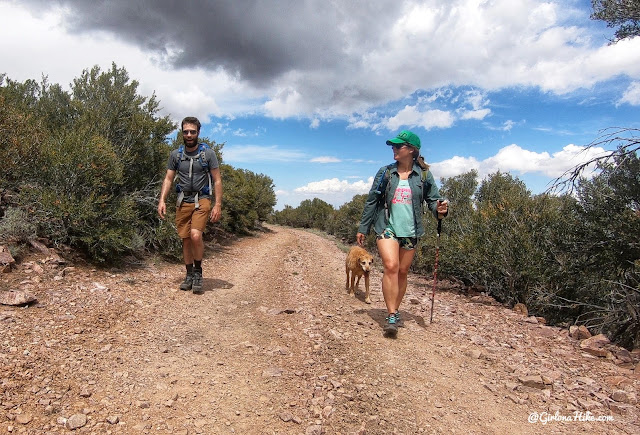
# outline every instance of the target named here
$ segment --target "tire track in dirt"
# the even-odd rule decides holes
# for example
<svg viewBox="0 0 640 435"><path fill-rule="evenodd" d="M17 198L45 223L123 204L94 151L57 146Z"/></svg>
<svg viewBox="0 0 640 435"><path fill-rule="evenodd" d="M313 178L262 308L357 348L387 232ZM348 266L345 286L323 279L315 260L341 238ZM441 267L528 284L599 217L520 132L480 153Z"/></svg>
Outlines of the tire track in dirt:
<svg viewBox="0 0 640 435"><path fill-rule="evenodd" d="M154 369L147 368L138 375L151 379L166 378L149 401L158 404L165 403L173 397L171 419L166 425L169 431L187 430L199 433L287 433L291 426L278 415L299 400L296 388L282 387L282 383L300 384L295 371L287 368L293 354L291 348L307 347L306 343L298 344L296 338L286 334L288 314L275 311L272 302L282 303L277 291L286 287L287 274L283 274L285 257L279 256L294 239L291 235L265 234L259 240L252 238L243 239L231 247L209 255L205 262L205 294L201 296L169 289L163 292L170 295L173 302L149 320L151 329L157 328L156 336L162 355L156 353L149 356ZM184 273L180 270L170 285L177 285ZM174 344L167 347L167 339ZM150 349L157 348L151 343Z"/></svg>

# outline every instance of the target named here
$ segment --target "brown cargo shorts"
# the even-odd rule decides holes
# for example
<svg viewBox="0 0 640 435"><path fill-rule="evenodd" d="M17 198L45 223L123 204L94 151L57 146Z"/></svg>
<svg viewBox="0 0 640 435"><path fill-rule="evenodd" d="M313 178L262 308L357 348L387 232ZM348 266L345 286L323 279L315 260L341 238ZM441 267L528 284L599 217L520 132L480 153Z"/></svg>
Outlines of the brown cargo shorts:
<svg viewBox="0 0 640 435"><path fill-rule="evenodd" d="M195 203L187 203L183 202L176 210L176 224L178 235L183 239L190 238L190 233L193 228L204 232L208 221L211 208L211 199L200 199L199 202L200 207L195 210Z"/></svg>

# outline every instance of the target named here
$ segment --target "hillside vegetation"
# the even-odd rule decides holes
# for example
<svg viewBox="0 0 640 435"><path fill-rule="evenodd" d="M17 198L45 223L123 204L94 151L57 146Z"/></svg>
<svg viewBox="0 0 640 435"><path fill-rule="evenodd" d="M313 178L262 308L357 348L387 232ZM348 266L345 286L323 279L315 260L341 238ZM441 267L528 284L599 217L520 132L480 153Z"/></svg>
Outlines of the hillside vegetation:
<svg viewBox="0 0 640 435"><path fill-rule="evenodd" d="M7 245L17 260L30 241L41 240L48 245L80 254L90 262L109 264L159 254L176 260L182 255L171 214L162 222L156 214L157 200L169 153L183 141L180 135L171 140L167 139L178 127L167 117L159 117L160 103L153 94L150 98L137 94L138 83L114 64L110 70L102 71L97 67L83 71L66 92L60 85L30 80L20 83L0 75L0 244ZM504 173L494 173L478 184L475 171L441 181L441 191L453 205L440 238L440 273L511 306L523 302L533 315L544 317L551 325L585 325L594 333L607 333L612 341L630 349L640 344L640 186L637 130L623 129L604 136L602 142L615 143L618 149L599 161L597 175L590 179L580 177L582 166L568 176L571 189L560 195L532 195L521 180ZM365 197L359 194L338 209L317 198L274 213L275 197L273 181L269 176L235 168L224 162L224 144L205 138L200 139L215 148L221 163L224 191L223 218L207 238L248 234L266 220L279 224L324 231L353 245ZM424 215L428 236L420 240L413 271L429 276L432 272L436 246L436 221ZM367 247L375 253L375 239L370 234Z"/></svg>
<svg viewBox="0 0 640 435"><path fill-rule="evenodd" d="M145 97L137 93L138 82L130 79L125 69L114 66L104 73L97 67L84 71L73 82L69 93L59 85L29 80L19 83L0 75L0 155L0 187L2 195L0 206L0 241L11 244L15 255L19 255L19 243L42 237L55 246L65 246L81 253L93 262L110 263L122 258L155 252L174 258L182 258L181 244L175 233L173 209L164 221L159 220L156 211L160 185L164 177L169 153L182 143L181 133L172 142L166 138L179 127L167 117L157 116L161 105L155 96ZM219 230L234 234L246 234L261 220L265 220L276 204L272 178L233 167L224 163L222 150L225 145L200 137L217 151L225 186L223 215Z"/></svg>

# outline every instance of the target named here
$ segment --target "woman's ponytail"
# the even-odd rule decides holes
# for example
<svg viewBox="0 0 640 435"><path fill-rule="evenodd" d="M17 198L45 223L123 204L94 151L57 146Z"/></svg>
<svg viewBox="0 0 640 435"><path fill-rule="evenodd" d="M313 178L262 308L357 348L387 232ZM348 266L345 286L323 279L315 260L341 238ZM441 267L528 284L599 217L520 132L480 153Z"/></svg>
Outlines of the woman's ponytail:
<svg viewBox="0 0 640 435"><path fill-rule="evenodd" d="M421 167L421 169L425 171L428 170L429 166L425 161L423 156L421 155L420 154L418 149L414 147L413 148L413 158L416 163Z"/></svg>
<svg viewBox="0 0 640 435"><path fill-rule="evenodd" d="M429 166L425 161L424 157L422 155L418 155L415 159L416 163L424 170L428 170Z"/></svg>

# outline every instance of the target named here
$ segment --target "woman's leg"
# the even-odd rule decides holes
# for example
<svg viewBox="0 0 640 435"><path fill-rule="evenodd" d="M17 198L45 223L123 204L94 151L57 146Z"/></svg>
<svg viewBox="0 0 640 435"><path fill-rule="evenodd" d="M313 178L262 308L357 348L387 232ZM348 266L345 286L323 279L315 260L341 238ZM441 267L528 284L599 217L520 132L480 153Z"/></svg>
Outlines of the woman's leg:
<svg viewBox="0 0 640 435"><path fill-rule="evenodd" d="M394 304L394 312L398 311L400 305L403 299L406 292L407 286L407 279L409 270L415 253L415 249L408 250L406 249L399 249L399 256L398 279L398 292L395 299Z"/></svg>
<svg viewBox="0 0 640 435"><path fill-rule="evenodd" d="M399 257L400 253L399 244L397 240L389 238L379 238L377 242L378 251L383 263L384 272L382 280L382 291L388 313L391 314L395 313L396 308L395 305L398 298L399 289L398 285Z"/></svg>

